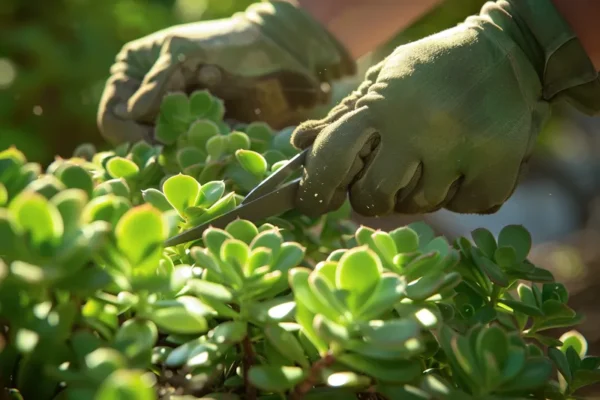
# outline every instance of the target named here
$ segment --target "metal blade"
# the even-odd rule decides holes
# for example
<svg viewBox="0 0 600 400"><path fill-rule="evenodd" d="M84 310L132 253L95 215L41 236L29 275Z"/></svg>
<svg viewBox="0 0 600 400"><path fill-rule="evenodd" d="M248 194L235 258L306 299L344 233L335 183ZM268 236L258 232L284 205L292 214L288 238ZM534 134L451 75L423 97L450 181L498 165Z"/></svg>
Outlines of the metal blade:
<svg viewBox="0 0 600 400"><path fill-rule="evenodd" d="M281 187L274 191L246 204L240 205L235 209L206 223L183 232L169 239L165 243L165 247L175 246L179 244L196 240L201 238L205 230L212 226L218 228L225 228L227 224L239 218L249 220L254 222L262 219L277 215L294 208L295 199L299 184L300 179L296 179Z"/></svg>
<svg viewBox="0 0 600 400"><path fill-rule="evenodd" d="M305 161L307 152L311 148L307 148L295 156L286 164L268 177L250 192L244 199L241 204L247 204L267 194L267 193L275 191L277 187L281 184L296 170L302 167Z"/></svg>

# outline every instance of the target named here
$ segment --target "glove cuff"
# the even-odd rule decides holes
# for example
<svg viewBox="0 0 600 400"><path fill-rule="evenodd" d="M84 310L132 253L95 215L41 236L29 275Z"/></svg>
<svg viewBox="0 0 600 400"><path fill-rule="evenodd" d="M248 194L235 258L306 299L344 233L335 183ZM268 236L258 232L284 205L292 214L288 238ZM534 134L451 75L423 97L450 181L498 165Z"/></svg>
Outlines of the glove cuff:
<svg viewBox="0 0 600 400"><path fill-rule="evenodd" d="M257 24L262 32L270 39L285 50L309 70L314 71L318 80L325 81L329 78L338 78L355 74L357 69L356 63L347 50L329 31L312 17L309 13L290 2L282 0L271 0L253 4L246 9L244 16L247 20Z"/></svg>
<svg viewBox="0 0 600 400"><path fill-rule="evenodd" d="M496 4L507 11L518 25L520 33L527 43L525 48L538 72L543 86L543 98L549 101L564 99L586 114L593 115L600 112L600 80L599 75L577 36L555 7L551 0L499 0Z"/></svg>

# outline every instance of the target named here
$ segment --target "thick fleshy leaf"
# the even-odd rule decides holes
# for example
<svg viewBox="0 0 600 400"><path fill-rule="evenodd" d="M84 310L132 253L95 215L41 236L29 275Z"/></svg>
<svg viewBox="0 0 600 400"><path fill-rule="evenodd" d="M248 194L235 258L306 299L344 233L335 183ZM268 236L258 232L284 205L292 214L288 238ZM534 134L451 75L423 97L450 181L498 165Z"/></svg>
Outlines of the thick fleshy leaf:
<svg viewBox="0 0 600 400"><path fill-rule="evenodd" d="M238 161L246 171L247 171L258 177L263 177L267 170L267 162L262 155L256 152L249 150L238 150L235 154Z"/></svg>
<svg viewBox="0 0 600 400"><path fill-rule="evenodd" d="M572 379L572 373L566 356L563 352L556 348L548 348L548 356L554 363L560 373L567 382L570 383Z"/></svg>
<svg viewBox="0 0 600 400"><path fill-rule="evenodd" d="M260 365L258 366L253 366L249 371L249 378L252 384L263 390L274 392L283 392L292 388L299 383L305 378L305 373L303 369L298 367Z"/></svg>
<svg viewBox="0 0 600 400"><path fill-rule="evenodd" d="M258 230L256 226L251 222L247 220L237 219L226 226L225 230L236 239L240 240L248 244L250 244L254 238L258 235Z"/></svg>
<svg viewBox="0 0 600 400"><path fill-rule="evenodd" d="M184 147L177 152L177 161L180 167L180 168L184 169L189 167L195 165L202 163L206 160L206 154L199 149L194 147Z"/></svg>
<svg viewBox="0 0 600 400"><path fill-rule="evenodd" d="M375 378L384 382L405 383L411 382L418 377L423 372L419 361L415 360L395 360L393 361L377 360L355 354L346 353L338 356L339 362L354 370Z"/></svg>
<svg viewBox="0 0 600 400"><path fill-rule="evenodd" d="M122 177L117 179L112 179L104 182L95 187L92 194L92 197L97 197L109 194L114 194L115 196L119 196L129 198L131 194L130 189L126 181Z"/></svg>
<svg viewBox="0 0 600 400"><path fill-rule="evenodd" d="M227 145L228 145L226 136L218 135L212 137L207 140L206 145L206 151L212 160L218 159L227 149Z"/></svg>
<svg viewBox="0 0 600 400"><path fill-rule="evenodd" d="M304 368L308 368L309 364L307 360L306 355L301 345L296 336L275 324L270 324L265 327L264 332L267 339L275 348L280 353L292 362L298 364Z"/></svg>
<svg viewBox="0 0 600 400"><path fill-rule="evenodd" d="M203 151L205 151L206 147L206 143L210 138L214 136L219 135L219 129L217 125L212 121L208 120L199 120L191 124L188 131L187 136L190 144Z"/></svg>
<svg viewBox="0 0 600 400"><path fill-rule="evenodd" d="M138 166L132 161L128 159L121 157L112 157L107 163L106 167L109 174L114 178L122 178L129 179L133 178L138 175L140 170Z"/></svg>
<svg viewBox="0 0 600 400"><path fill-rule="evenodd" d="M508 225L501 230L498 237L498 247L502 247L506 246L511 247L515 250L516 261L522 261L526 259L532 245L532 239L530 234L522 225Z"/></svg>
<svg viewBox="0 0 600 400"><path fill-rule="evenodd" d="M186 208L196 205L199 196L201 185L192 177L187 175L179 174L167 179L163 184L163 193L169 202L182 216Z"/></svg>
<svg viewBox="0 0 600 400"><path fill-rule="evenodd" d="M81 216L88 198L85 192L79 189L68 189L54 196L51 201L56 207L60 214L63 222L65 235L67 235L76 229L79 225Z"/></svg>
<svg viewBox="0 0 600 400"><path fill-rule="evenodd" d="M122 254L126 256L134 269L134 273L148 274L152 274L158 266L162 253L163 242L167 239L167 225L160 212L149 205L142 205L129 210L120 220L116 227L115 232L118 247Z"/></svg>
<svg viewBox="0 0 600 400"><path fill-rule="evenodd" d="M339 262L339 265L336 271L336 285L338 289L344 290L348 291L347 303L352 310L358 310L361 305L366 301L373 292L380 280L383 268L379 259L372 251L365 248L357 248L347 251Z"/></svg>
<svg viewBox="0 0 600 400"><path fill-rule="evenodd" d="M247 324L241 321L228 321L220 324L212 330L209 335L212 341L219 344L225 344L223 343L233 344L241 342L245 338L247 334Z"/></svg>
<svg viewBox="0 0 600 400"><path fill-rule="evenodd" d="M366 342L386 348L392 348L401 347L410 339L414 339L419 336L421 329L420 325L415 320L406 318L408 319L394 319L383 321L372 321L363 327L361 331Z"/></svg>
<svg viewBox="0 0 600 400"><path fill-rule="evenodd" d="M484 255L489 258L493 258L497 248L496 240L491 232L484 228L478 228L471 232L471 235L475 243Z"/></svg>
<svg viewBox="0 0 600 400"><path fill-rule="evenodd" d="M82 221L85 223L96 221L104 221L110 223L113 227L117 225L122 216L131 209L131 202L126 198L110 194L98 197L91 200L84 208L82 214Z"/></svg>
<svg viewBox="0 0 600 400"><path fill-rule="evenodd" d="M401 227L390 232L389 235L391 236L395 243L398 253L410 253L418 250L419 244L419 238L416 232L411 229L407 227Z"/></svg>
<svg viewBox="0 0 600 400"><path fill-rule="evenodd" d="M356 316L364 320L368 320L376 318L392 309L396 303L400 301L406 294L406 283L399 275L384 272L373 293L367 301L361 306L356 314Z"/></svg>
<svg viewBox="0 0 600 400"><path fill-rule="evenodd" d="M154 309L148 316L161 329L168 332L183 334L196 334L206 332L208 328L208 324L206 318L214 314L214 310L203 303L199 299L189 296L181 296L167 305L161 306Z"/></svg>
<svg viewBox="0 0 600 400"><path fill-rule="evenodd" d="M12 201L9 207L9 211L14 215L17 226L26 233L30 235L33 246L40 246L46 243L52 245L57 244L63 234L64 228L63 222L59 211L53 203L49 202L46 198L39 194L31 192L23 192Z"/></svg>
<svg viewBox="0 0 600 400"><path fill-rule="evenodd" d="M143 373L139 371L122 369L124 370L118 370L111 374L100 386L94 398L96 400L112 400L116 399L131 400L155 400L154 379L150 374Z"/></svg>
<svg viewBox="0 0 600 400"><path fill-rule="evenodd" d="M173 208L169 202L164 194L160 191L151 187L150 189L142 190L142 195L145 201L162 212L173 210Z"/></svg>
<svg viewBox="0 0 600 400"><path fill-rule="evenodd" d="M192 279L187 282L187 285L190 291L197 296L227 303L233 301L234 295L232 291L225 286L220 284L201 279Z"/></svg>
<svg viewBox="0 0 600 400"><path fill-rule="evenodd" d="M372 235L371 239L374 245L374 249L381 258L381 261L383 261L390 265L393 265L393 260L395 256L398 252L396 244L394 240L391 235L385 232L381 231L377 231Z"/></svg>
<svg viewBox="0 0 600 400"><path fill-rule="evenodd" d="M93 183L92 178L88 172L85 169L78 165L72 164L68 164L63 167L59 169L57 173L59 178L67 188L80 189L84 191L87 195L91 195L93 188Z"/></svg>
<svg viewBox="0 0 600 400"><path fill-rule="evenodd" d="M206 183L201 186L196 203L194 204L197 206L208 208L217 202L223 195L225 191L225 183L222 181L212 181Z"/></svg>
<svg viewBox="0 0 600 400"><path fill-rule="evenodd" d="M227 135L227 144L228 152L234 153L238 150L246 150L250 149L250 139L244 132L234 131Z"/></svg>

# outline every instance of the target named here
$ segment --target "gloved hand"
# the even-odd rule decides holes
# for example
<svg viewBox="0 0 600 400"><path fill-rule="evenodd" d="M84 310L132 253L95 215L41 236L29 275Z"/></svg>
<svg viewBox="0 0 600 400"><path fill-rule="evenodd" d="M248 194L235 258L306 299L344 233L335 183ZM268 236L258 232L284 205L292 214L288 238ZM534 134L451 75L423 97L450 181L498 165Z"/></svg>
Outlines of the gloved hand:
<svg viewBox="0 0 600 400"><path fill-rule="evenodd" d="M118 55L100 102L98 124L103 135L113 143L152 139L154 126L161 101L166 93L174 91L190 92L204 87L225 101L228 117L246 122L258 119L280 127L299 109L308 109L328 100L328 93L322 89L323 83L342 76L355 73L355 63L340 43L304 11L289 3L278 0L253 4L244 12L227 19L187 24L166 29L127 44Z"/></svg>
<svg viewBox="0 0 600 400"><path fill-rule="evenodd" d="M368 71L364 82L323 120L306 122L296 129L291 140L296 147L305 148L314 144L307 157L304 175L297 201L299 210L309 215L316 215L338 208L349 194L353 209L364 216L381 216L394 211L404 213L427 213L443 208L462 213L494 213L512 195L523 165L530 155L537 136L550 114L550 103L563 97L589 114L600 111L600 86L597 73L578 40L549 0L503 0L486 3L480 14L449 30L397 48L391 55Z"/></svg>

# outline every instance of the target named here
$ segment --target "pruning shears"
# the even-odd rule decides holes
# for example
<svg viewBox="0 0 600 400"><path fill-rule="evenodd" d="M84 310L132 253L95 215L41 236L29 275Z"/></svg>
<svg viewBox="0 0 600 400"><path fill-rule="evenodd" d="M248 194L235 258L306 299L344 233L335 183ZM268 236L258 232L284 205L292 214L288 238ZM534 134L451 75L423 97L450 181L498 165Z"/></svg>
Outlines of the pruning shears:
<svg viewBox="0 0 600 400"><path fill-rule="evenodd" d="M304 166L306 155L310 148L307 148L295 156L276 171L270 175L251 191L235 209L203 224L180 233L170 238L165 242L165 246L169 247L199 239L209 227L223 228L231 222L239 218L254 221L281 214L294 208L295 201L301 177L284 184L285 180L294 172Z"/></svg>

